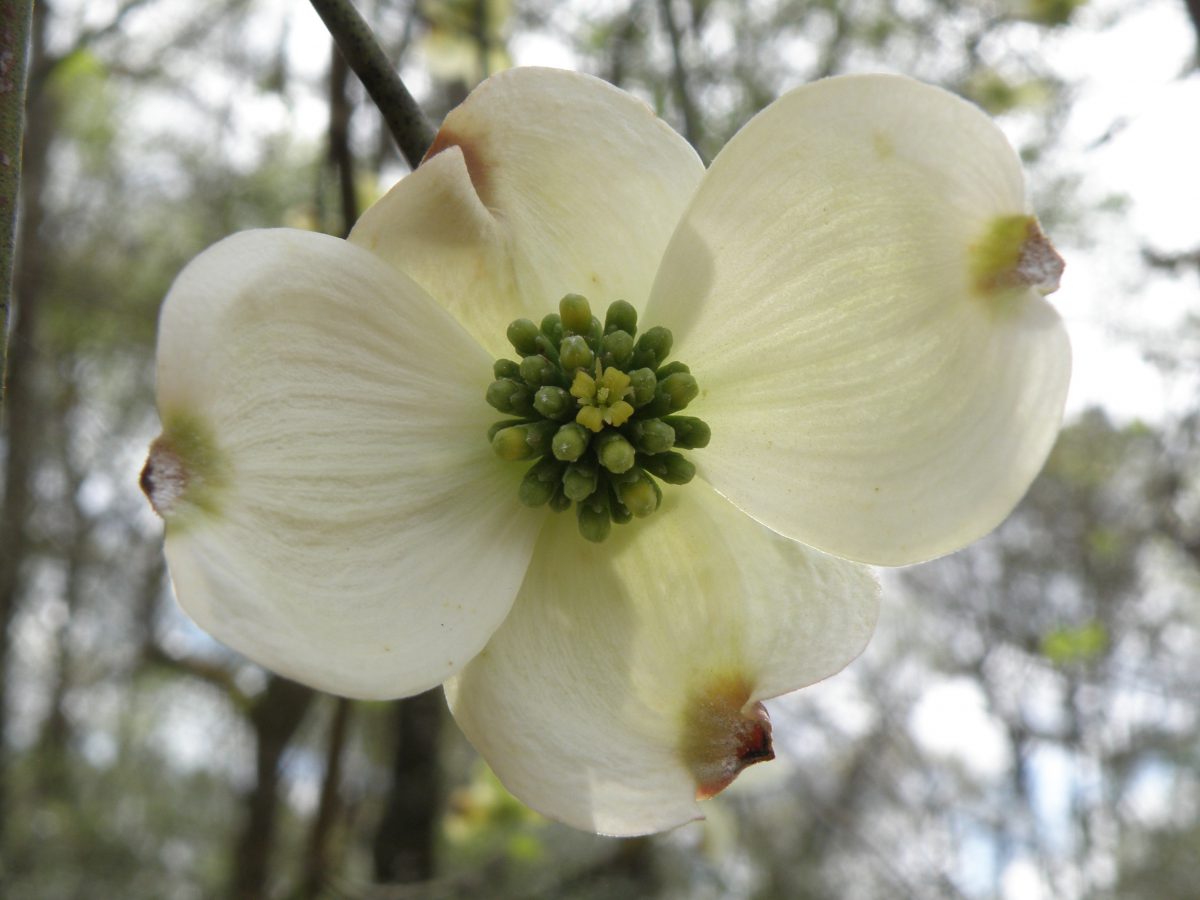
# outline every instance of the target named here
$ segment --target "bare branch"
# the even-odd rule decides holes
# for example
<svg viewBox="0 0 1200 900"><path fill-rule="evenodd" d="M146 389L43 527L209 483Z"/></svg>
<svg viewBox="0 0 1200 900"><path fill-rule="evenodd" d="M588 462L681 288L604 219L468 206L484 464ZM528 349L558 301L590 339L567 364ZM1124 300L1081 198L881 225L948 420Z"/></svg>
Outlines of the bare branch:
<svg viewBox="0 0 1200 900"><path fill-rule="evenodd" d="M348 0L310 0L351 67L378 108L406 160L415 169L432 143L435 132L417 103L405 86L376 40L369 26Z"/></svg>

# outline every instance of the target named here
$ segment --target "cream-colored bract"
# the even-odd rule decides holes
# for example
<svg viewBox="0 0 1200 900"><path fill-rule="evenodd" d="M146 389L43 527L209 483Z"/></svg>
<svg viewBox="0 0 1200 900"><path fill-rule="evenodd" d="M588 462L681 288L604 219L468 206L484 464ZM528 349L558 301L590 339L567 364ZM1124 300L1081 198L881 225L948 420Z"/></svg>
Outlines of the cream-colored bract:
<svg viewBox="0 0 1200 900"><path fill-rule="evenodd" d="M637 99L603 82L564 72L526 69L507 72L486 81L447 116L424 163L363 215L349 239L386 259L432 292L495 357L512 354L504 337L507 324L522 316L537 322L567 293L580 292L601 312L614 300L625 299L641 310L668 240L705 170L692 147Z"/></svg>
<svg viewBox="0 0 1200 900"><path fill-rule="evenodd" d="M161 312L158 349L158 403L165 423L178 411L207 423L215 438L225 475L211 510L167 523L166 552L178 599L190 615L213 635L266 667L326 690L355 697L384 698L434 687L465 665L502 621L522 580L542 516L512 503L520 474L497 465L481 436L492 419L478 399L479 372L488 372L488 357L449 315L416 286L364 251L329 236L297 231L254 231L229 237L196 258L178 278Z"/></svg>
<svg viewBox="0 0 1200 900"><path fill-rule="evenodd" d="M1010 512L1042 465L1059 429L1070 369L1069 345L1057 312L1032 288L998 297L976 296L970 284L968 253L996 218L1027 212L1020 163L999 129L975 107L940 90L898 77L867 76L829 79L793 91L763 111L730 142L715 161L671 240L646 315L676 332L676 349L708 392L691 406L713 429L712 443L696 464L720 492L768 527L829 552L873 564L900 565L943 555L989 532Z"/></svg>
<svg viewBox="0 0 1200 900"><path fill-rule="evenodd" d="M788 94L746 126L705 174L689 146L633 98L592 78L562 71L520 68L492 77L449 116L427 160L364 216L348 241L288 230L240 234L207 250L181 274L163 306L158 355L163 460L180 491L166 491L167 555L180 604L207 630L256 661L308 684L356 697L400 697L446 681L453 713L510 790L543 813L581 828L628 835L664 829L698 816L695 798L717 792L746 763L769 755L756 701L803 687L837 671L862 650L874 625L878 591L868 568L809 549L885 564L912 561L960 547L1001 521L1034 477L1059 425L1070 360L1059 318L1032 292L971 293L969 249L994 216L1026 212L1015 154L983 114L947 93L888 76L829 79ZM676 333L676 356L691 365L703 391L691 407L713 427L711 446L693 456L704 476L685 487L665 486L663 509L595 546L581 539L572 516L524 509L516 498L522 468L494 458L485 434L496 414L483 402L494 355L508 355L504 327L521 315L537 320L570 291L586 295L597 309L622 298Z"/></svg>
<svg viewBox="0 0 1200 900"><path fill-rule="evenodd" d="M689 490L669 492L659 513L597 545L548 521L512 613L487 647L446 689L451 708L461 727L510 790L540 812L582 829L623 836L660 830L700 817L693 774L680 763L681 729L692 705L725 681L743 681L749 689L746 706L836 673L862 650L874 629L878 590L869 569L819 553L775 534L740 512L703 483L693 482Z"/></svg>

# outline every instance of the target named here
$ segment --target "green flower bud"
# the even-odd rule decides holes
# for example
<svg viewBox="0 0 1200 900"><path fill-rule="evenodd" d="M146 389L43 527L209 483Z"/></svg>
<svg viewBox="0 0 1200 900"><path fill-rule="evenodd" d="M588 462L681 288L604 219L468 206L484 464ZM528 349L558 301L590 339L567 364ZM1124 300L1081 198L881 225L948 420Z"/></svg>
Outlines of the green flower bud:
<svg viewBox="0 0 1200 900"><path fill-rule="evenodd" d="M558 367L545 357L540 355L531 355L524 358L520 365L521 377L533 388L537 388L543 385L557 383L560 379Z"/></svg>
<svg viewBox="0 0 1200 900"><path fill-rule="evenodd" d="M552 439L552 452L554 457L562 461L572 462L580 458L589 447L591 432L573 421L559 428Z"/></svg>
<svg viewBox="0 0 1200 900"><path fill-rule="evenodd" d="M603 325L597 317L593 316L586 334L587 342L594 352L599 352L601 348L601 343L603 336Z"/></svg>
<svg viewBox="0 0 1200 900"><path fill-rule="evenodd" d="M519 381L506 379L490 384L487 394L487 402L499 411L524 418L529 418L534 414L532 392L527 385Z"/></svg>
<svg viewBox="0 0 1200 900"><path fill-rule="evenodd" d="M564 493L560 484L554 493L551 497L548 503L551 510L555 512L562 512L570 508L572 501Z"/></svg>
<svg viewBox="0 0 1200 900"><path fill-rule="evenodd" d="M492 441L493 451L503 459L512 461L532 458L541 455L545 455L550 450L550 443L558 427L557 423L544 421L505 427L494 434Z"/></svg>
<svg viewBox="0 0 1200 900"><path fill-rule="evenodd" d="M519 378L519 364L512 360L506 359L497 359L493 366L493 374L496 379L515 378Z"/></svg>
<svg viewBox="0 0 1200 900"><path fill-rule="evenodd" d="M684 409L699 394L699 388L695 378L687 373L674 373L658 383L654 400L647 408L647 414L651 416L661 416Z"/></svg>
<svg viewBox="0 0 1200 900"><path fill-rule="evenodd" d="M506 428L528 424L527 421L520 419L508 419L495 422L488 428L487 437L489 443L493 441L497 433Z"/></svg>
<svg viewBox="0 0 1200 900"><path fill-rule="evenodd" d="M711 429L703 420L689 416L669 416L662 420L675 431L675 446L686 449L700 449L707 446L711 437Z"/></svg>
<svg viewBox="0 0 1200 900"><path fill-rule="evenodd" d="M558 342L554 341L543 333L539 333L535 341L538 353L551 361L555 366L559 366L559 359Z"/></svg>
<svg viewBox="0 0 1200 900"><path fill-rule="evenodd" d="M525 506L538 507L548 503L558 490L563 469L563 464L549 458L543 458L527 471L518 490L519 499Z"/></svg>
<svg viewBox="0 0 1200 900"><path fill-rule="evenodd" d="M526 440L531 425L519 425L504 428L496 433L492 439L492 447L497 456L508 461L514 461L532 458L536 453Z"/></svg>
<svg viewBox="0 0 1200 900"><path fill-rule="evenodd" d="M563 371L568 372L581 368L590 368L594 360L594 354L583 336L577 335L571 335L563 339L560 348L560 361Z"/></svg>
<svg viewBox="0 0 1200 900"><path fill-rule="evenodd" d="M620 502L615 493L615 490L610 487L610 514L614 524L621 525L628 524L633 518L633 514Z"/></svg>
<svg viewBox="0 0 1200 900"><path fill-rule="evenodd" d="M551 443L559 427L557 422L542 420L528 424L525 439L535 455L547 455L551 453Z"/></svg>
<svg viewBox="0 0 1200 900"><path fill-rule="evenodd" d="M549 385L539 388L534 396L533 405L536 411L547 418L561 420L575 413L577 408L575 400L566 390L557 386Z"/></svg>
<svg viewBox="0 0 1200 900"><path fill-rule="evenodd" d="M577 504L577 513L579 530L585 539L596 543L603 542L608 536L611 530L611 516L607 487L601 487L589 497Z"/></svg>
<svg viewBox="0 0 1200 900"><path fill-rule="evenodd" d="M586 298L578 294L567 294L560 300L559 309L562 327L565 333L571 333L579 335L585 335L590 331L592 316L590 305Z"/></svg>
<svg viewBox="0 0 1200 900"><path fill-rule="evenodd" d="M680 361L673 361L660 367L656 372L656 378L660 381L673 374L678 373L690 373L690 369L687 365Z"/></svg>
<svg viewBox="0 0 1200 900"><path fill-rule="evenodd" d="M628 332L622 330L618 330L607 334L602 338L601 345L604 363L606 367L613 366L623 370L627 367L632 359L634 348L634 340Z"/></svg>
<svg viewBox="0 0 1200 900"><path fill-rule="evenodd" d="M633 391L632 396L626 399L636 408L640 408L654 399L658 383L653 371L648 368L640 368L629 373L631 387Z"/></svg>
<svg viewBox="0 0 1200 900"><path fill-rule="evenodd" d="M661 491L652 479L642 471L638 478L622 481L617 489L621 504L635 517L644 518L657 510L661 502Z"/></svg>
<svg viewBox="0 0 1200 900"><path fill-rule="evenodd" d="M674 451L670 451L654 455L642 455L638 457L637 463L650 474L670 484L681 485L691 481L695 474L695 466L688 460L680 454Z"/></svg>
<svg viewBox="0 0 1200 900"><path fill-rule="evenodd" d="M577 502L584 500L596 490L599 476L596 468L590 464L578 463L573 463L567 467L562 479L562 488L566 497Z"/></svg>
<svg viewBox="0 0 1200 900"><path fill-rule="evenodd" d="M526 386L516 381L506 378L492 382L489 386L486 393L486 402L494 408L503 413L518 413L517 407L524 407L524 398L528 396L530 392Z"/></svg>
<svg viewBox="0 0 1200 900"><path fill-rule="evenodd" d="M539 332L538 326L528 319L521 318L514 321L508 326L507 333L508 340L519 353L524 356L537 352L536 339Z"/></svg>
<svg viewBox="0 0 1200 900"><path fill-rule="evenodd" d="M556 347L561 342L564 332L563 325L560 316L556 313L550 313L543 318L540 325L540 330Z"/></svg>
<svg viewBox="0 0 1200 900"><path fill-rule="evenodd" d="M597 458L602 466L609 471L618 474L626 472L634 466L636 454L633 446L618 432L607 430L597 436L594 442Z"/></svg>
<svg viewBox="0 0 1200 900"><path fill-rule="evenodd" d="M618 300L609 305L606 315L604 329L605 335L619 330L624 331L631 336L635 336L637 329L637 313L635 308L625 300Z"/></svg>
<svg viewBox="0 0 1200 900"><path fill-rule="evenodd" d="M638 368L645 367L655 369L660 366L669 354L673 341L672 333L666 328L659 326L655 326L642 334L637 340L632 364Z"/></svg>
<svg viewBox="0 0 1200 900"><path fill-rule="evenodd" d="M629 435L635 447L641 452L649 454L661 453L671 449L675 442L675 432L671 426L658 419L637 420L629 430Z"/></svg>

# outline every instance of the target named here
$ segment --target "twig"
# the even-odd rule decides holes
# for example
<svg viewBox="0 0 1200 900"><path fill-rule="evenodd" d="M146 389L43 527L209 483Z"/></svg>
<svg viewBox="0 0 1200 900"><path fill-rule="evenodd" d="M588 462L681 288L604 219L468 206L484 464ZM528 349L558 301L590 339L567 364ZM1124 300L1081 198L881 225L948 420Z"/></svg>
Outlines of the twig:
<svg viewBox="0 0 1200 900"><path fill-rule="evenodd" d="M8 335L13 283L16 227L21 164L28 53L32 16L32 0L7 0L0 8L0 408L3 403L5 391Z"/></svg>
<svg viewBox="0 0 1200 900"><path fill-rule="evenodd" d="M375 39L371 29L348 0L310 0L347 61L380 111L401 152L411 167L415 169L434 140L434 130Z"/></svg>

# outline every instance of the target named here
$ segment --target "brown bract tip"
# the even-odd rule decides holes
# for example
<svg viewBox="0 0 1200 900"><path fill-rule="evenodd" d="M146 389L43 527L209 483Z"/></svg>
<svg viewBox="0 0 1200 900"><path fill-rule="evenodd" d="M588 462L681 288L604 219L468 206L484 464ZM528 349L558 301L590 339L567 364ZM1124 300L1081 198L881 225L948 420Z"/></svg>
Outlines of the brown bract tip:
<svg viewBox="0 0 1200 900"><path fill-rule="evenodd" d="M487 195L489 187L489 175L490 167L485 158L478 141L457 134L444 125L437 133L433 142L422 159L422 164L450 147L458 147L462 153L469 176L477 195L487 206Z"/></svg>
<svg viewBox="0 0 1200 900"><path fill-rule="evenodd" d="M976 291L984 295L1004 294L1016 289L1033 289L1044 295L1052 293L1058 288L1065 263L1042 230L1035 216L1023 214L997 217L991 221L982 237L969 248L971 272Z"/></svg>
<svg viewBox="0 0 1200 900"><path fill-rule="evenodd" d="M165 436L160 436L151 443L146 462L140 474L139 483L156 513L164 519L168 518L186 491L189 481L189 474L181 459Z"/></svg>
<svg viewBox="0 0 1200 900"><path fill-rule="evenodd" d="M1033 220L1030 224L1025 241L1022 245L1016 271L1018 281L1039 291L1043 296L1057 291L1066 263L1041 229L1037 221Z"/></svg>
<svg viewBox="0 0 1200 900"><path fill-rule="evenodd" d="M756 702L745 709L750 696L750 686L743 679L718 679L706 690L696 695L685 719L683 750L685 759L696 781L696 796L698 800L709 799L727 787L748 766L773 759L772 730L769 715L761 702Z"/></svg>

